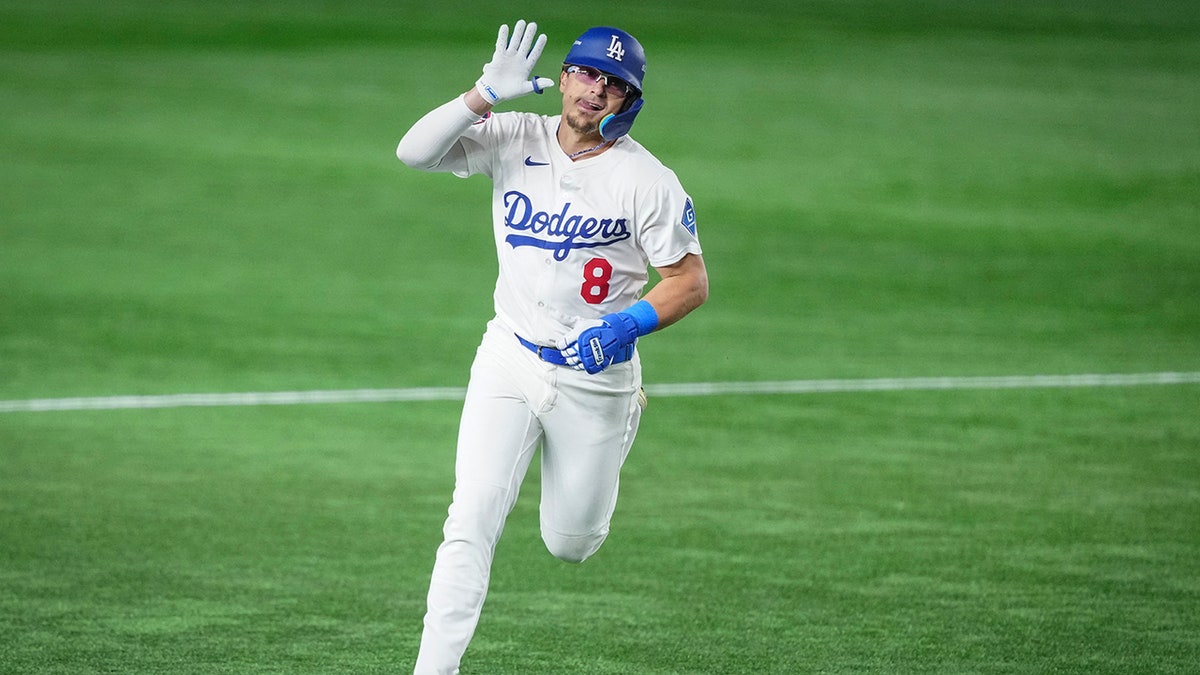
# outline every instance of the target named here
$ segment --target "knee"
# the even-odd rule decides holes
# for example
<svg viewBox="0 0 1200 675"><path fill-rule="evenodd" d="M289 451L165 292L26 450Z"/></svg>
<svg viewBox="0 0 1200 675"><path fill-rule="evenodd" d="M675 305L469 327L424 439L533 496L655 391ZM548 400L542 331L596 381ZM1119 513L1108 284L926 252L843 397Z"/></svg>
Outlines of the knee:
<svg viewBox="0 0 1200 675"><path fill-rule="evenodd" d="M557 558L565 562L578 564L583 562L594 554L602 545L608 534L607 529L580 535L565 535L542 527L542 538L549 552Z"/></svg>
<svg viewBox="0 0 1200 675"><path fill-rule="evenodd" d="M489 553L499 539L508 509L507 492L501 489L485 485L460 484L456 487L443 528L443 547L448 549L469 548L481 548Z"/></svg>

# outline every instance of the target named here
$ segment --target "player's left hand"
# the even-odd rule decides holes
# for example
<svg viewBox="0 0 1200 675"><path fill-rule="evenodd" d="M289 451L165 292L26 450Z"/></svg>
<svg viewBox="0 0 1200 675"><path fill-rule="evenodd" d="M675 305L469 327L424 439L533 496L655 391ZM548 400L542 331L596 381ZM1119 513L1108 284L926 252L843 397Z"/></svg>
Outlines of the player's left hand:
<svg viewBox="0 0 1200 675"><path fill-rule="evenodd" d="M509 27L503 24L499 29L494 53L490 62L484 66L482 75L476 83L476 88L485 101L492 105L532 93L541 93L543 89L552 87L556 84L550 78L530 76L548 41L545 34L537 36L537 23L520 20L514 25L511 40L509 38Z"/></svg>
<svg viewBox="0 0 1200 675"><path fill-rule="evenodd" d="M637 325L631 317L622 313L608 314L598 320L587 320L578 322L571 332L556 341L556 345L562 352L568 366L594 374L600 373L614 362L615 357L618 351L637 340L638 334Z"/></svg>
<svg viewBox="0 0 1200 675"><path fill-rule="evenodd" d="M570 330L562 336L554 340L555 347L561 351L566 361L566 365L577 370L584 370L584 366L578 352L578 339L584 330L604 326L603 321L596 319L581 319L576 319Z"/></svg>

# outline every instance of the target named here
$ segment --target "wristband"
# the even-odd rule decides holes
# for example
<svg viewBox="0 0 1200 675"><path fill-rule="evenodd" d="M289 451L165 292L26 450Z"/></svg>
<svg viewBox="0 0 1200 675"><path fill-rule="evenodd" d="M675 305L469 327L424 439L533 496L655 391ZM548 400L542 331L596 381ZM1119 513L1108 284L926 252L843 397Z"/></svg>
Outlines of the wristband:
<svg viewBox="0 0 1200 675"><path fill-rule="evenodd" d="M637 336L640 337L648 334L654 331L658 326L659 322L659 318L657 313L653 306L646 300L641 300L622 312L632 318L637 328Z"/></svg>

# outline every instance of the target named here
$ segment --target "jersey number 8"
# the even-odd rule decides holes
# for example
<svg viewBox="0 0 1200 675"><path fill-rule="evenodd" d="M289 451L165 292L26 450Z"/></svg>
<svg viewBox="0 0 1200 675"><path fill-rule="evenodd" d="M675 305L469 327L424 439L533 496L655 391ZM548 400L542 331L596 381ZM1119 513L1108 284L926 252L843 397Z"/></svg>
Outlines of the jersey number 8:
<svg viewBox="0 0 1200 675"><path fill-rule="evenodd" d="M596 257L589 260L584 266L584 281L581 288L581 295L588 304L599 304L607 298L610 289L609 285L613 272L613 268L610 262L603 258Z"/></svg>

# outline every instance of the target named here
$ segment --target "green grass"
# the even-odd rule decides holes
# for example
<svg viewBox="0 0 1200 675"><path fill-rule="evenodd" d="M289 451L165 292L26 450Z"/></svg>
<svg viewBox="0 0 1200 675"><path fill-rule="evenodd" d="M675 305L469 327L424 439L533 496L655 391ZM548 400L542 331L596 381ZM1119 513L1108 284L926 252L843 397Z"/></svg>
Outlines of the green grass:
<svg viewBox="0 0 1200 675"><path fill-rule="evenodd" d="M648 382L1200 371L1200 14L1191 3L870 1L766 2L736 10L711 1L574 7L537 0L520 8L550 33L549 64L587 24L618 23L643 39L650 54L646 108L633 134L676 170L696 201L713 291L706 307L641 346ZM511 9L374 2L0 2L0 400L52 397L461 385L489 310L495 263L487 228L487 183L408 171L391 154L400 135L419 115L470 85ZM499 548L491 594L463 673L1194 672L1200 659L1200 421L1200 388L1161 387L654 398L626 471L612 536L593 561L569 567L548 556L538 539L536 467ZM415 655L428 576L451 488L457 402L0 414L0 673L405 673ZM547 95L511 105L553 114L557 98Z"/></svg>
<svg viewBox="0 0 1200 675"><path fill-rule="evenodd" d="M1200 575L1196 552L1200 426L1188 417L1200 398L1194 390L1152 389L861 394L705 400L653 399L646 433L629 460L612 538L594 561L573 568L546 555L536 533L537 482L530 481L498 552L492 594L465 672L729 673L738 672L1188 672L1200 648L1194 609ZM453 403L31 415L6 433L4 623L4 661L15 672L389 672L413 656L428 569L450 487Z"/></svg>

